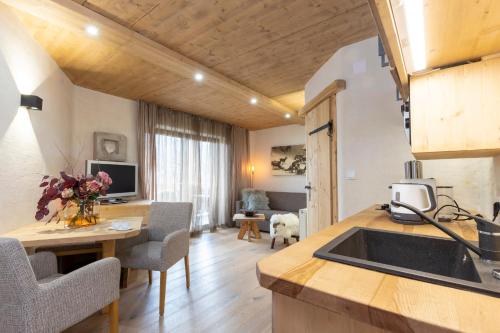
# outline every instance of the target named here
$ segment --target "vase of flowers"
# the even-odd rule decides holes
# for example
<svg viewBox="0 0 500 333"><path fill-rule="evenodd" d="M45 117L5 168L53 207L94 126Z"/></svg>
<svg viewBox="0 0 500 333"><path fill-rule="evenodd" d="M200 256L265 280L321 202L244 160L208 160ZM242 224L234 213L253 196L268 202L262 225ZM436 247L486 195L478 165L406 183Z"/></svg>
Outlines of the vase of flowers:
<svg viewBox="0 0 500 333"><path fill-rule="evenodd" d="M44 176L40 185L43 190L42 195L38 202L35 216L36 220L41 220L48 217L48 223L54 220L58 222L64 218L66 228L74 228L96 224L98 220L98 211L99 203L97 199L100 196L105 196L109 187L112 183L112 180L107 173L101 171L95 176L71 176L62 171L59 177ZM60 203L54 212L50 213L49 204L55 201L59 201ZM65 212L61 216L61 212Z"/></svg>

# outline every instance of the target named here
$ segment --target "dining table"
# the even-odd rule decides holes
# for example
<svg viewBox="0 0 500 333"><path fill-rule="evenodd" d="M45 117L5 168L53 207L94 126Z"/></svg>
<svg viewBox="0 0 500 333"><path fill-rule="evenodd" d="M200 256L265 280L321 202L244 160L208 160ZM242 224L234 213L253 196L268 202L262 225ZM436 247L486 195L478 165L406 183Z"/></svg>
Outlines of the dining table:
<svg viewBox="0 0 500 333"><path fill-rule="evenodd" d="M13 230L0 235L0 237L8 237L18 239L26 250L27 254L32 254L37 247L72 245L95 243L102 243L102 258L111 257L115 257L115 250L116 240L125 239L139 235L143 219L142 215L137 217L121 217L118 219L102 219L97 224L89 226L76 228L66 228L63 221L57 223L53 222L49 223L41 222L30 223ZM116 230L112 229L112 223L116 221L128 222L130 228L127 230Z"/></svg>

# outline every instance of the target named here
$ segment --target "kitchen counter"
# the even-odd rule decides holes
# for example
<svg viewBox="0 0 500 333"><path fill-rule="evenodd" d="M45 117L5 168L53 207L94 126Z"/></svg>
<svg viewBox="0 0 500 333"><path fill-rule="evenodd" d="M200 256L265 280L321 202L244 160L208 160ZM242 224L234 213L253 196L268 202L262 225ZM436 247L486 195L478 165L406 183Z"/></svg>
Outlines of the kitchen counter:
<svg viewBox="0 0 500 333"><path fill-rule="evenodd" d="M432 225L409 226L393 223L386 212L376 210L372 207L323 230L293 245L259 261L257 265L257 275L261 286L273 291L273 332L298 331L305 331L309 332L338 330L340 332L385 332L389 331L404 332L500 332L500 299L485 295L405 278L312 257L315 251L336 237L354 226L444 237L449 237ZM448 227L466 239L476 241L477 235L474 221L446 223Z"/></svg>

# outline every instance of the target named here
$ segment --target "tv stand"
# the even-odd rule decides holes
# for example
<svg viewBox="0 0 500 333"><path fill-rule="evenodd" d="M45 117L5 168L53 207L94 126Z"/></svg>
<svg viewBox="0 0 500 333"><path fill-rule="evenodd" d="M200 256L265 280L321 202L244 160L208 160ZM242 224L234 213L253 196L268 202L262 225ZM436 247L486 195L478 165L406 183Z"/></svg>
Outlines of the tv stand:
<svg viewBox="0 0 500 333"><path fill-rule="evenodd" d="M108 204L102 204L99 209L99 213L100 217L106 220L118 219L126 217L131 217L142 216L144 225L148 225L149 213L152 201L150 200L144 200L142 199L136 200L125 198L130 200L126 203L116 204L106 203ZM107 199L115 199L113 198L104 198Z"/></svg>
<svg viewBox="0 0 500 333"><path fill-rule="evenodd" d="M102 199L101 198L100 203L104 205L119 204L127 203L129 201L122 198L105 198L107 199Z"/></svg>

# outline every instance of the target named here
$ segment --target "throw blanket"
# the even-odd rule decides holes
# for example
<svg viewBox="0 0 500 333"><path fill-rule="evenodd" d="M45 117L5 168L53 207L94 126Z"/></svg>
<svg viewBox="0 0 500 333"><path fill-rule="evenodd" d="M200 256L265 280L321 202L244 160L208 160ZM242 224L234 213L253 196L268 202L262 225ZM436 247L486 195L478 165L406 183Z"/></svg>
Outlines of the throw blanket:
<svg viewBox="0 0 500 333"><path fill-rule="evenodd" d="M285 238L291 238L291 236L299 236L299 220L297 216L291 212L287 214L276 214L271 217L270 222L270 234L272 238L279 236Z"/></svg>

